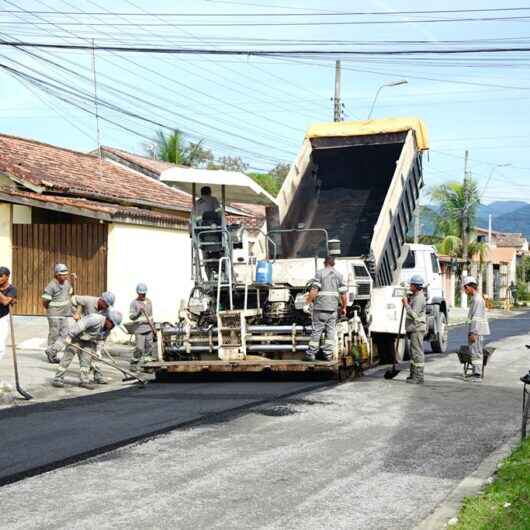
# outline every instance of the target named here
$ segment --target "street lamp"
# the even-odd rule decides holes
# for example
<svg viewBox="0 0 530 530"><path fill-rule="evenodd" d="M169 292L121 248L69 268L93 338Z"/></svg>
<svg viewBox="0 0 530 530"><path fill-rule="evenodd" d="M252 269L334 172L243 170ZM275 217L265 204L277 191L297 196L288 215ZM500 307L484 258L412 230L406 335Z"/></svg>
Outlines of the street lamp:
<svg viewBox="0 0 530 530"><path fill-rule="evenodd" d="M482 192L483 196L485 192L494 173L496 169L505 167L509 167L513 164L509 163L505 163L501 164L498 164L493 167L490 173Z"/></svg>
<svg viewBox="0 0 530 530"><path fill-rule="evenodd" d="M386 87L393 87L408 84L408 80L398 80L400 81L390 82L386 83L380 86L376 92L374 99L371 106L370 111L368 115L368 119L370 119L372 115L377 99L381 90Z"/></svg>

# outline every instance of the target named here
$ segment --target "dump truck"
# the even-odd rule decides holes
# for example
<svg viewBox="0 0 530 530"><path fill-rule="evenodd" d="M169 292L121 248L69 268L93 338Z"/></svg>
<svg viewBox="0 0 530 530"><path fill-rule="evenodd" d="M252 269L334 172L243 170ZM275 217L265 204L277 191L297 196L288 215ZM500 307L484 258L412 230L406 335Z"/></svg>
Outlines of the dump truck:
<svg viewBox="0 0 530 530"><path fill-rule="evenodd" d="M222 208L218 219L191 219L193 286L187 305L181 309L178 322L162 326L158 360L145 366L161 377L170 372L276 372L328 372L341 377L350 375L358 366L374 364L380 356L394 357L393 342L387 338L403 334L397 323L383 331L372 329L373 313L386 310L388 304L403 292L398 290L402 266L407 254L406 237L414 215L422 185L422 154L428 147L426 130L422 121L415 118L392 119L318 124L311 127L276 199L267 205L267 225L262 234L262 253L245 244L245 228L227 221L224 210L231 187L221 183ZM311 333L311 314L305 302L310 282L329 254L336 256L336 269L342 273L348 289L347 316L338 320L336 346L332 360L303 361ZM194 183L191 190L195 202L196 189ZM203 174L200 184L208 183ZM189 182L182 189L190 191Z"/></svg>

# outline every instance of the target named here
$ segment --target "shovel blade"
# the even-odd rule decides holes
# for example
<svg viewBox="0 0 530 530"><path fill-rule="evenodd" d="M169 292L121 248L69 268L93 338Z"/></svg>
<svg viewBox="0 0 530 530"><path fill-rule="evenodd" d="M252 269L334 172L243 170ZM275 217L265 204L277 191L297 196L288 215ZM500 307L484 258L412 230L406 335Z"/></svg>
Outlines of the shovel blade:
<svg viewBox="0 0 530 530"><path fill-rule="evenodd" d="M395 378L400 372L402 370L397 369L393 367L393 368L386 371L384 375L384 378L388 380Z"/></svg>

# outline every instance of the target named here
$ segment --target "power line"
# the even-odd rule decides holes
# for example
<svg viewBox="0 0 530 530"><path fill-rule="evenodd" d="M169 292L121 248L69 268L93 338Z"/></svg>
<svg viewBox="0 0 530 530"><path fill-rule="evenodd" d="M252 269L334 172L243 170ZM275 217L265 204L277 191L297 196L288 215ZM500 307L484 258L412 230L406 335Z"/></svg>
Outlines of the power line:
<svg viewBox="0 0 530 530"><path fill-rule="evenodd" d="M152 12L147 14L134 12L118 12L76 11L43 11L36 10L31 12L37 14L82 15L91 16L95 15L114 16L153 16L176 17L260 17L264 16L277 17L293 16L295 17L318 16L361 16L386 15L391 16L400 15L423 14L450 14L465 13L498 12L529 11L530 7L508 7L504 8L459 9L445 10L415 10L393 11L324 11L300 13L285 12L281 13L264 12L252 13L220 13L216 12L212 13L197 12L193 13L185 12ZM25 11L19 10L0 9L0 13L22 13ZM235 2L223 2L226 3L237 3Z"/></svg>
<svg viewBox="0 0 530 530"><path fill-rule="evenodd" d="M244 50L232 49L209 49L203 48L124 46L97 45L94 49L99 51L137 53L172 54L209 55L225 55L278 57L301 56L322 56L375 55L380 56L432 54L455 54L517 52L530 52L530 47L506 47L484 48L438 49L400 50L364 50L360 51L354 50L262 50L248 49ZM1 46L12 46L75 50L92 50L91 45L73 44L64 44L29 42L2 42Z"/></svg>
<svg viewBox="0 0 530 530"><path fill-rule="evenodd" d="M243 22L209 23L195 22L178 24L182 27L283 27L306 26L332 26L355 25L389 25L419 23L476 22L484 22L521 21L528 20L530 16L517 16L495 17L490 17L486 16L478 17L440 18L389 20L341 21L296 22ZM68 26L80 26L95 27L108 25L105 23L83 22L71 23L62 23ZM141 24L145 27L169 27L175 24L171 22L166 22L156 23L148 22ZM119 23L114 25L127 27L136 25L133 23ZM40 23L37 25L49 25L49 23Z"/></svg>

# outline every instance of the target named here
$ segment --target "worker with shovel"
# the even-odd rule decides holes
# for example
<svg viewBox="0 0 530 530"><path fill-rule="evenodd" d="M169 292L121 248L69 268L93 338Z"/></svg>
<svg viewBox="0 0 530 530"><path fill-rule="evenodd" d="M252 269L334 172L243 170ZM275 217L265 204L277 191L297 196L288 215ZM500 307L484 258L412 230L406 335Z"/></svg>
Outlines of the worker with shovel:
<svg viewBox="0 0 530 530"><path fill-rule="evenodd" d="M152 361L154 337L153 329L154 325L152 320L153 308L151 300L147 298L147 285L143 283L139 283L136 288L137 297L130 303L129 319L135 323L134 330L136 344L130 364L130 371L137 371L140 363L143 359L144 363Z"/></svg>
<svg viewBox="0 0 530 530"><path fill-rule="evenodd" d="M90 359L96 356L97 342L105 340L113 328L121 324L122 316L119 311L110 308L106 314L94 313L83 317L70 327L50 348L53 354L57 355L58 352L64 350L63 356L51 385L59 388L64 387L64 375L76 354L79 358L80 370L80 386L91 390L95 388L89 381L90 365Z"/></svg>
<svg viewBox="0 0 530 530"><path fill-rule="evenodd" d="M113 306L115 301L115 297L113 293L109 292L104 292L100 297L84 295L75 295L71 298L74 309L73 317L75 321L79 321L84 316L96 313L105 315L109 308ZM96 359L92 357L90 365L90 371L94 377L94 383L99 384L107 384L102 371L99 367ZM98 341L96 354L100 358L103 345L103 341Z"/></svg>
<svg viewBox="0 0 530 530"><path fill-rule="evenodd" d="M410 374L405 382L413 384L424 384L424 356L423 343L426 330L426 300L423 292L424 284L423 278L419 275L413 275L410 280L410 289L411 295L402 299L406 314L405 323L405 330L409 340L411 356L410 369Z"/></svg>
<svg viewBox="0 0 530 530"><path fill-rule="evenodd" d="M0 359L2 359L6 350L6 344L9 331L9 308L16 302L17 292L16 288L10 282L10 271L7 267L1 266L0 269ZM0 381L0 394L3 392L11 392L12 388L9 384L2 381Z"/></svg>

